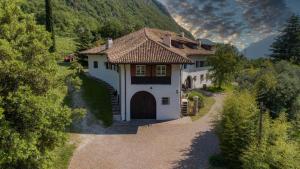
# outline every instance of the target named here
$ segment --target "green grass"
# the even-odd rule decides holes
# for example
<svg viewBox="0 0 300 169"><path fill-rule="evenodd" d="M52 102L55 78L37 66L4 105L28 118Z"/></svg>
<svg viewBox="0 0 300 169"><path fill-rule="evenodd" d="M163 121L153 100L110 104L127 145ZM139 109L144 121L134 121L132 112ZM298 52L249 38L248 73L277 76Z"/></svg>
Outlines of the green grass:
<svg viewBox="0 0 300 169"><path fill-rule="evenodd" d="M225 93L230 92L234 90L234 85L230 85L232 84L228 85L225 85L220 88L215 86L211 86L206 89L206 91L208 91L214 93Z"/></svg>
<svg viewBox="0 0 300 169"><path fill-rule="evenodd" d="M53 168L58 169L67 169L72 156L73 156L73 153L76 147L74 144L66 143L66 144L60 147L56 148L55 152L54 150L54 155Z"/></svg>
<svg viewBox="0 0 300 169"><path fill-rule="evenodd" d="M208 97L204 96L204 101L203 99L204 107L202 107L196 115L192 116L191 117L192 121L194 121L198 120L206 114L208 113L212 106L215 102L215 99L212 97Z"/></svg>
<svg viewBox="0 0 300 169"><path fill-rule="evenodd" d="M111 99L109 93L109 92L104 85L89 77L83 75L81 76L83 93L83 98L89 109L96 117L98 119L102 121L104 125L105 126L109 126L111 125L113 121L112 110Z"/></svg>

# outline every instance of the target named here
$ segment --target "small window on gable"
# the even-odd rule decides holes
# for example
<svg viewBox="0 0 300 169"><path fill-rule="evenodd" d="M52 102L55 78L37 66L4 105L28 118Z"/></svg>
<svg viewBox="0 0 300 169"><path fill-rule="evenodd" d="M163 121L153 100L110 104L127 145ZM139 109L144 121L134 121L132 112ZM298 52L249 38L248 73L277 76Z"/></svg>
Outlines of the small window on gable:
<svg viewBox="0 0 300 169"><path fill-rule="evenodd" d="M170 103L170 98L168 97L163 97L162 100L162 105L169 105Z"/></svg>
<svg viewBox="0 0 300 169"><path fill-rule="evenodd" d="M93 62L93 67L96 68L98 68L98 62L96 61Z"/></svg>
<svg viewBox="0 0 300 169"><path fill-rule="evenodd" d="M166 74L167 69L166 71L167 68L166 65L156 65L156 76L160 77L165 76L166 76L167 72Z"/></svg>
<svg viewBox="0 0 300 169"><path fill-rule="evenodd" d="M145 76L146 72L146 65L136 65L136 76Z"/></svg>

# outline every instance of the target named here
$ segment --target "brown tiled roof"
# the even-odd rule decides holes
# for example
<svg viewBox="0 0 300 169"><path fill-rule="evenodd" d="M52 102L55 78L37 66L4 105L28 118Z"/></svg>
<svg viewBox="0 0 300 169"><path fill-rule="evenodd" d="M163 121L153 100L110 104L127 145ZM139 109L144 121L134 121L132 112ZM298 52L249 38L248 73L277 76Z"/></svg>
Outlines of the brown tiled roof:
<svg viewBox="0 0 300 169"><path fill-rule="evenodd" d="M165 31L154 29L145 28L127 35L117 39L113 41L113 46L107 50L105 45L97 47L81 52L83 54L91 54L89 55L98 54L107 54L108 60L112 63L146 63L150 64L155 63L172 63L176 64L187 63L193 63L187 56L194 55L210 55L214 52L203 49L192 49L186 46L182 49L171 47L166 46L163 42L163 38L166 34L171 35L171 40L178 41L187 43L198 44L198 42L187 38L179 36L175 32Z"/></svg>

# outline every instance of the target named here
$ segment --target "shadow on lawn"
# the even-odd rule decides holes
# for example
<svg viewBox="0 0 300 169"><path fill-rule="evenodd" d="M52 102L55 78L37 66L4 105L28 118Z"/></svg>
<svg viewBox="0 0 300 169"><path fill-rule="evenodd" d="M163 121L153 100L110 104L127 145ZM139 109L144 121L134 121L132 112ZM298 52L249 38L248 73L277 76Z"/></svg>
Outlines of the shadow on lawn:
<svg viewBox="0 0 300 169"><path fill-rule="evenodd" d="M208 131L206 132L198 133L196 137L193 139L191 147L182 151L184 157L182 160L174 162L174 169L204 169L209 168L209 160L210 156L211 156L218 153L219 151L219 142L217 137L214 131Z"/></svg>

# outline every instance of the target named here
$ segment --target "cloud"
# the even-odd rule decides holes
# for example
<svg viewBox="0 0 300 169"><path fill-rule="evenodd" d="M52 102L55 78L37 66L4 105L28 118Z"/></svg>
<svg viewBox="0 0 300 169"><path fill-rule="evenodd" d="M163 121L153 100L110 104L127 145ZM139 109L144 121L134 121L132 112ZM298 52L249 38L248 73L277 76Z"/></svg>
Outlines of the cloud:
<svg viewBox="0 0 300 169"><path fill-rule="evenodd" d="M276 31L283 25L285 21L291 14L290 10L286 5L284 0L159 0L164 3L176 21L184 27L189 30L198 38L208 38L215 41L222 42L231 43L242 49L252 43L271 35L276 34Z"/></svg>

